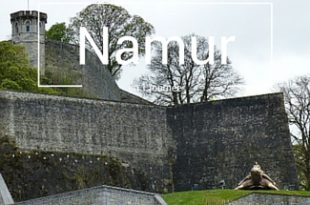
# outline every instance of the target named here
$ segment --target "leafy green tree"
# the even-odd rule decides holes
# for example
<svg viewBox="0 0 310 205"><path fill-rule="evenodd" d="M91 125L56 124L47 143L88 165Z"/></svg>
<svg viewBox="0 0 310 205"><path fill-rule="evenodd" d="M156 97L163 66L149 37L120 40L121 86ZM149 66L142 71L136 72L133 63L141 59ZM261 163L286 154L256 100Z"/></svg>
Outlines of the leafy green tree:
<svg viewBox="0 0 310 205"><path fill-rule="evenodd" d="M52 26L51 27L46 33L46 37L47 39L61 41L65 43L69 43L72 39L72 33L69 28L68 29L66 25L63 21L63 23L57 23Z"/></svg>
<svg viewBox="0 0 310 205"><path fill-rule="evenodd" d="M87 7L77 14L77 16L71 19L71 23L69 27L73 31L76 41L79 37L79 31L80 27L85 27L93 38L99 49L103 49L103 28L104 26L108 27L109 31L109 63L106 68L111 72L112 76L117 79L120 74L122 65L117 63L115 54L118 49L132 47L131 42L126 41L121 45L117 44L118 39L123 36L131 36L135 38L139 43L139 54L143 55L145 51L145 36L152 34L154 30L153 26L149 23L145 21L142 17L135 15L130 15L127 10L119 6L108 4L92 4ZM123 60L127 60L132 58L133 54L130 52L126 52L122 57Z"/></svg>
<svg viewBox="0 0 310 205"><path fill-rule="evenodd" d="M26 90L31 91L36 90L36 70L31 68L28 62L26 53L24 47L19 45L15 45L9 42L0 42L0 84L1 88L6 89L22 90Z"/></svg>
<svg viewBox="0 0 310 205"><path fill-rule="evenodd" d="M28 61L27 53L22 45L13 44L10 42L0 42L0 89L5 89L12 90L33 92L49 94L53 94L69 96L83 97L87 97L92 98L92 96L87 95L82 89L78 88L39 88L37 85L37 70L31 67ZM49 80L53 80L53 76L43 76L41 82L43 84L48 84ZM66 82L61 81L60 84L65 84Z"/></svg>
<svg viewBox="0 0 310 205"><path fill-rule="evenodd" d="M22 91L39 92L44 93L55 94L59 92L50 88L37 88L37 74L36 69L31 67L28 61L27 54L24 47L20 45L13 44L10 42L2 41L4 42L0 42L0 89L6 89Z"/></svg>

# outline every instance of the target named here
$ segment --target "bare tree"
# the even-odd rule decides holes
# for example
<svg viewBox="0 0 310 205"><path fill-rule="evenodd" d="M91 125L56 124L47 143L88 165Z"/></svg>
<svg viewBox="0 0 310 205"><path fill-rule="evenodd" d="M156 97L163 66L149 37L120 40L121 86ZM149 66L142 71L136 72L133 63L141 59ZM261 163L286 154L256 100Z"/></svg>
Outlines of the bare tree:
<svg viewBox="0 0 310 205"><path fill-rule="evenodd" d="M212 99L216 99L234 95L238 88L243 82L242 78L234 71L229 60L227 65L221 64L221 54L217 49L215 52L215 61L213 65L208 64L202 65L196 64L192 58L191 49L191 37L195 36L197 40L197 57L202 60L208 58L209 54L208 49L208 42L206 38L194 34L182 37L184 44L184 65L179 65L179 46L177 42L170 42L168 46L168 60L167 64L162 64L162 47L156 44L153 57L151 63L148 67L150 74L141 76L134 84L144 96L158 104L165 105L171 105L186 104L194 102L204 102Z"/></svg>
<svg viewBox="0 0 310 205"><path fill-rule="evenodd" d="M284 94L286 106L287 113L289 118L289 122L291 126L291 134L294 146L297 165L300 175L301 186L303 186L306 190L310 190L310 76L302 76L297 78L286 83L280 84L280 89Z"/></svg>
<svg viewBox="0 0 310 205"><path fill-rule="evenodd" d="M143 55L145 50L144 40L145 36L152 34L154 30L153 26L144 20L142 17L134 15L130 15L127 10L121 7L110 4L92 4L87 7L77 14L77 16L71 19L70 29L73 33L76 40L78 39L80 26L86 27L89 33L90 33L98 47L101 51L103 47L103 28L104 26L108 27L109 31L109 63L107 66L108 69L115 78L119 77L121 70L121 65L117 63L115 55L116 51L121 48L125 48L132 47L131 42L127 41L120 45L117 44L118 39L123 36L130 36L134 37L139 43L139 54ZM133 53L127 51L122 57L123 60L127 60L133 57Z"/></svg>

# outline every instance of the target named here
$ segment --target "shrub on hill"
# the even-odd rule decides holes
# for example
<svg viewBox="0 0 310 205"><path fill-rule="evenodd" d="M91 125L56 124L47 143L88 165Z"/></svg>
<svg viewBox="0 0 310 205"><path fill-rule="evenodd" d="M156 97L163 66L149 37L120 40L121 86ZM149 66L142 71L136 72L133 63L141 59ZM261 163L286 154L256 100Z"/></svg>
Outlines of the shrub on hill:
<svg viewBox="0 0 310 205"><path fill-rule="evenodd" d="M7 41L2 41L4 42L0 42L0 89L5 89L21 91L37 92L51 94L58 94L59 91L49 88L37 88L37 74L36 70L31 67L28 61L27 54L24 47L20 45L17 45Z"/></svg>
<svg viewBox="0 0 310 205"><path fill-rule="evenodd" d="M8 41L2 41L0 44L0 89L32 92L39 93L60 95L78 97L82 97L93 98L88 95L82 90L78 88L39 88L37 85L37 70L31 67L29 63L26 51L24 47L25 46L14 44ZM49 72L46 76L43 76L41 84L72 84L76 76L66 75L64 79L60 73L55 72L52 76Z"/></svg>

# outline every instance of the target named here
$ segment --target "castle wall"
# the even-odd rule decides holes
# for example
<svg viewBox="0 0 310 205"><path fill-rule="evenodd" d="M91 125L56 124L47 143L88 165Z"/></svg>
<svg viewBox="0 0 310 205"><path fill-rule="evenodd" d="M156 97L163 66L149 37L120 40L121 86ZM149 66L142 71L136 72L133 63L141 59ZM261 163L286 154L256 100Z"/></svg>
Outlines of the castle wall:
<svg viewBox="0 0 310 205"><path fill-rule="evenodd" d="M158 106L149 106L82 99L54 96L37 94L0 91L0 125L6 134L13 137L20 148L28 150L37 149L47 151L72 152L90 154L100 154L111 155L125 161L131 166L144 172L149 180L149 187L145 189L156 191L163 190L163 182L167 181L170 172L166 170L167 168L166 163L167 159L166 142L168 135L166 127L166 109Z"/></svg>
<svg viewBox="0 0 310 205"><path fill-rule="evenodd" d="M24 41L19 44L24 45L28 56L29 62L32 67L37 68L38 66L38 41ZM44 43L40 43L40 74L41 76L44 75L45 71L45 45Z"/></svg>
<svg viewBox="0 0 310 205"><path fill-rule="evenodd" d="M121 101L121 92L116 83L110 72L104 67L100 61L97 56L88 50L86 50L85 65L81 66L79 63L79 46L48 40L46 43L45 50L46 48L46 71L54 72L57 68L59 72L64 72L60 70L66 68L69 73L65 73L70 76L73 72L80 72L80 78L75 80L74 84L82 84L83 88L82 88L89 96L101 99L117 101Z"/></svg>
<svg viewBox="0 0 310 205"><path fill-rule="evenodd" d="M47 14L40 12L40 20L39 24L41 28L38 28L38 11L31 11L28 10L24 11L19 11L11 14L12 36L12 42L17 43L24 45L26 49L28 56L29 62L34 68L38 68L38 30L40 29L40 74L44 76L45 68L45 25L47 21ZM30 30L27 30L27 26L28 28Z"/></svg>
<svg viewBox="0 0 310 205"><path fill-rule="evenodd" d="M124 205L128 204L137 205L167 205L161 197L160 195L132 190L106 186L98 187L71 192L40 198L22 202L16 203L14 205L73 205L87 205L91 204L96 205Z"/></svg>
<svg viewBox="0 0 310 205"><path fill-rule="evenodd" d="M225 180L226 186L230 188L235 187L241 179L247 175L256 160L262 167L278 184L282 188L287 188L291 185L297 185L296 169L290 143L290 138L287 117L284 109L283 98L282 94L273 94L252 97L238 98L199 104L186 105L168 109L168 124L172 130L172 134L176 143L177 149L174 171L174 180L177 190L183 190L207 188L213 188L219 185L220 180Z"/></svg>
<svg viewBox="0 0 310 205"><path fill-rule="evenodd" d="M0 91L0 128L7 134L14 137L19 147L25 149L38 149L48 151L73 152L92 154L109 154L123 160L133 167L143 171L149 180L147 190L160 191L167 189L184 190L208 188L215 188L221 180L225 180L226 187L231 188L235 187L240 180L247 175L254 162L258 162L262 167L278 184L280 188L296 188L297 182L296 168L291 146L287 117L284 107L282 94L274 94L225 100L171 107L165 107L73 98L35 94Z"/></svg>

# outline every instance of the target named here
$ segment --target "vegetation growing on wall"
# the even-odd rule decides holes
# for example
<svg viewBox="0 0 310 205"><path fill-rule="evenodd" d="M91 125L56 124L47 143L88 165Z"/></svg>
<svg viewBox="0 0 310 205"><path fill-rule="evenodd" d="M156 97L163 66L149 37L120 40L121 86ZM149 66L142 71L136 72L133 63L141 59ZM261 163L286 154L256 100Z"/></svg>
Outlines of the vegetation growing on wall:
<svg viewBox="0 0 310 205"><path fill-rule="evenodd" d="M7 41L2 41L4 42L0 42L0 90L3 89L19 91L35 92L38 93L51 94L69 96L80 97L84 97L93 98L87 94L81 90L83 89L75 88L39 88L37 85L37 73L36 69L32 68L28 61L27 54L24 47ZM75 81L79 77L80 77L78 73L67 72L66 65L64 65L61 72L57 70L52 73L47 72L45 77L42 77L42 84L50 84L51 81L56 84L69 84ZM63 73L70 73L64 76Z"/></svg>
<svg viewBox="0 0 310 205"><path fill-rule="evenodd" d="M13 141L8 137L0 137L0 171L4 178L15 201L21 201L33 198L74 190L96 186L104 184L114 186L137 189L144 189L146 186L143 175L130 167L123 166L121 161L112 157L95 155L84 155L73 153L61 153L37 151L36 150L28 151L23 151L18 149Z"/></svg>
<svg viewBox="0 0 310 205"><path fill-rule="evenodd" d="M82 67L79 65L77 57L72 53L73 51L67 49L63 49L63 44L56 41L49 40L49 43L59 45L59 50L55 50L53 46L46 46L46 60L45 75L42 79L41 83L45 85L77 85L82 84ZM78 97L87 98L96 98L81 88L59 88L56 90L60 91L61 95Z"/></svg>

